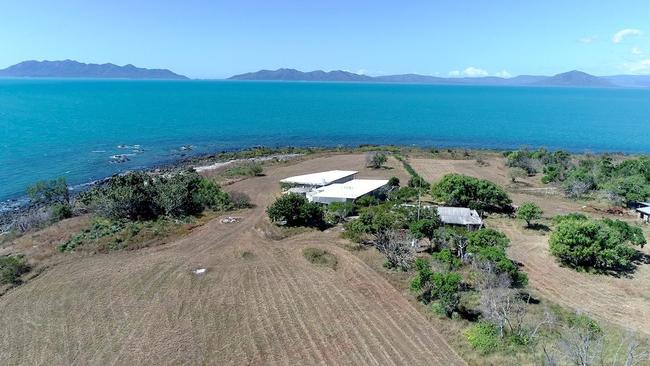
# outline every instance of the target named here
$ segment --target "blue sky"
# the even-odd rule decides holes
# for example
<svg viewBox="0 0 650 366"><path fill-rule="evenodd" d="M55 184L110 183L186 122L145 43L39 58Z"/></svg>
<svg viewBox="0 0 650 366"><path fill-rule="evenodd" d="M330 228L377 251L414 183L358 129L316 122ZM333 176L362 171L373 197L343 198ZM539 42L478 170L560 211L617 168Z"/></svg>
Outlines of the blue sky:
<svg viewBox="0 0 650 366"><path fill-rule="evenodd" d="M650 0L604 1L564 0L524 1L518 0L467 1L297 0L234 0L230 1L208 0L165 1L161 0L113 0L109 1L81 0L2 0L0 10L0 68L28 59L73 59L86 62L126 64L131 63L138 66L168 68L191 77L218 78L249 71L290 67L303 70L340 69L374 75L412 72L444 76L551 74L578 69L598 75L629 73L650 74Z"/></svg>

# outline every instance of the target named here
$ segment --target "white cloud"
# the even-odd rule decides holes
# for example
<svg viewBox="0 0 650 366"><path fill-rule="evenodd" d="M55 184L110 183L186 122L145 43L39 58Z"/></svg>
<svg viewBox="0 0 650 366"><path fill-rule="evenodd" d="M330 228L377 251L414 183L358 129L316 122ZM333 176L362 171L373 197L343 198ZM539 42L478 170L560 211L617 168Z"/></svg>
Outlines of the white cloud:
<svg viewBox="0 0 650 366"><path fill-rule="evenodd" d="M638 47L634 47L631 49L631 53L635 55L643 55L644 53L642 49Z"/></svg>
<svg viewBox="0 0 650 366"><path fill-rule="evenodd" d="M635 62L627 63L626 62L623 66L627 69L627 71L633 74L650 74L650 59L646 59Z"/></svg>
<svg viewBox="0 0 650 366"><path fill-rule="evenodd" d="M363 69L360 69L355 73L361 75L365 75L367 72L367 70L362 68Z"/></svg>
<svg viewBox="0 0 650 366"><path fill-rule="evenodd" d="M612 42L615 43L621 43L624 39L625 37L632 36L638 36L643 34L642 30L636 29L631 29L627 28L629 29L623 29L614 34L612 38Z"/></svg>
<svg viewBox="0 0 650 366"><path fill-rule="evenodd" d="M579 39L577 40L580 42L586 44L590 44L596 41L597 39L597 37L595 36L586 36Z"/></svg>
<svg viewBox="0 0 650 366"><path fill-rule="evenodd" d="M481 77L488 76L489 74L486 70L479 68L471 66L461 71L457 70L450 71L447 75L454 77L461 77L459 76L468 77Z"/></svg>
<svg viewBox="0 0 650 366"><path fill-rule="evenodd" d="M503 70L501 71L496 73L493 75L499 77L504 78L509 78L513 76L508 72L509 71Z"/></svg>
<svg viewBox="0 0 650 366"><path fill-rule="evenodd" d="M463 75L467 76L468 77L480 77L487 76L488 72L485 70L471 66L463 70Z"/></svg>

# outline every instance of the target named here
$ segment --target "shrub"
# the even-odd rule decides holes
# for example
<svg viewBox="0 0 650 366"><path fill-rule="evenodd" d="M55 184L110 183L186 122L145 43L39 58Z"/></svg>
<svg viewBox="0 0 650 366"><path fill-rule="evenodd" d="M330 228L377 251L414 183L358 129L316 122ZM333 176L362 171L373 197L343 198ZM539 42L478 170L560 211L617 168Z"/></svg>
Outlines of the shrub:
<svg viewBox="0 0 650 366"><path fill-rule="evenodd" d="M500 341L498 331L494 325L489 323L481 322L480 323L473 325L466 330L465 333L466 338L473 348L483 354L489 354L499 349L500 345Z"/></svg>
<svg viewBox="0 0 650 366"><path fill-rule="evenodd" d="M433 253L432 256L433 259L447 266L447 270L450 271L455 269L461 266L462 261L452 253L450 249L446 248L439 252Z"/></svg>
<svg viewBox="0 0 650 366"><path fill-rule="evenodd" d="M104 185L85 194L80 198L85 203L96 206L101 215L114 220L153 220L162 215L180 217L198 214L205 208L216 210L224 210L232 208L229 195L221 190L217 184L201 176L193 170L188 170L156 177L142 172L135 172L113 177Z"/></svg>
<svg viewBox="0 0 650 366"><path fill-rule="evenodd" d="M389 201L402 202L407 202L412 201L416 199L418 195L418 190L414 188L410 187L402 187L389 193Z"/></svg>
<svg viewBox="0 0 650 366"><path fill-rule="evenodd" d="M410 232L418 239L425 237L430 240L433 238L435 231L440 225L440 221L433 219L421 219L410 224L409 227Z"/></svg>
<svg viewBox="0 0 650 366"><path fill-rule="evenodd" d="M569 220L575 220L579 221L588 220L587 216L581 213L568 213L570 214L560 215L556 215L553 219L554 224L556 225L564 221Z"/></svg>
<svg viewBox="0 0 650 366"><path fill-rule="evenodd" d="M539 206L534 203L530 202L524 202L519 207L516 212L516 217L526 222L527 227L530 227L533 220L539 220L542 216L543 212Z"/></svg>
<svg viewBox="0 0 650 366"><path fill-rule="evenodd" d="M375 197L372 195L365 195L355 200L355 202L356 206L361 208L363 207L367 207L374 206L378 204L379 204L379 200Z"/></svg>
<svg viewBox="0 0 650 366"><path fill-rule="evenodd" d="M198 196L202 187L210 185L210 181L204 180L196 173L192 171L187 171L167 176L163 176L154 181L154 185L155 189L153 199L154 205L158 206L162 214L174 217L180 217L197 214L203 210L203 206ZM227 194L223 195L227 200Z"/></svg>
<svg viewBox="0 0 650 366"><path fill-rule="evenodd" d="M344 237L349 239L354 242L359 243L365 241L365 238L369 235L371 230L369 226L365 224L361 219L355 219L345 224L345 230L343 234Z"/></svg>
<svg viewBox="0 0 650 366"><path fill-rule="evenodd" d="M463 206L485 212L510 212L512 209L511 205L512 201L503 189L490 181L457 174L447 174L436 184L432 188L432 193L433 197L452 206Z"/></svg>
<svg viewBox="0 0 650 366"><path fill-rule="evenodd" d="M234 177L239 176L258 176L262 175L263 171L263 166L259 163L245 163L247 164L240 165L227 170L225 173L226 176Z"/></svg>
<svg viewBox="0 0 650 366"><path fill-rule="evenodd" d="M494 246L486 247L478 249L478 251L474 253L477 261L485 261L493 263L499 273L506 273L510 278L511 283L513 287L523 287L528 283L528 279L527 275L519 270L519 268L515 262L508 258L504 248Z"/></svg>
<svg viewBox="0 0 650 366"><path fill-rule="evenodd" d="M281 223L287 226L299 226L322 227L324 223L324 216L322 208L318 204L308 202L306 198L301 195L293 193L281 195L272 205L267 208L267 213L272 222Z"/></svg>
<svg viewBox="0 0 650 366"><path fill-rule="evenodd" d="M246 194L242 192L234 191L229 193L229 196L230 202L233 208L249 208L253 206L250 197Z"/></svg>
<svg viewBox="0 0 650 366"><path fill-rule="evenodd" d="M122 219L133 220L145 220L154 218L160 215L161 211L155 199L156 193L153 179L148 174L141 172L135 172L127 174L115 176L110 179L105 186L100 187L93 200L97 204L99 212L104 216L118 220Z"/></svg>
<svg viewBox="0 0 650 366"><path fill-rule="evenodd" d="M387 161L387 155L381 152L372 152L367 155L367 166L374 169L380 169Z"/></svg>
<svg viewBox="0 0 650 366"><path fill-rule="evenodd" d="M650 185L646 177L640 174L635 174L635 175L616 177L602 184L603 189L616 195L622 197L625 203L645 201L650 195Z"/></svg>
<svg viewBox="0 0 650 366"><path fill-rule="evenodd" d="M310 263L331 268L331 269L335 270L337 265L337 260L336 256L329 252L325 250L317 248L305 248L303 251L303 255Z"/></svg>
<svg viewBox="0 0 650 366"><path fill-rule="evenodd" d="M400 269L404 271L408 270L414 260L415 253L413 248L411 245L411 239L404 230L384 230L376 234L375 246L386 258L385 266L388 268Z"/></svg>
<svg viewBox="0 0 650 366"><path fill-rule="evenodd" d="M217 184L210 180L202 178L199 183L195 194L196 202L203 207L216 211L229 209L233 207L240 208L247 207L247 197L244 193L230 194L230 195L222 190ZM233 196L238 200L237 204L234 203Z"/></svg>
<svg viewBox="0 0 650 366"><path fill-rule="evenodd" d="M408 187L419 189L426 190L430 189L430 183L428 183L425 179L418 175L415 175L410 178L408 182Z"/></svg>
<svg viewBox="0 0 650 366"><path fill-rule="evenodd" d="M451 317L452 313L456 310L460 300L459 293L460 287L462 280L461 276L458 273L452 272L446 273L434 273L431 278L431 282L433 286L431 293L431 297L437 300L445 311L448 317Z"/></svg>
<svg viewBox="0 0 650 366"><path fill-rule="evenodd" d="M388 186L393 187L399 187L400 183L400 179L394 176L390 178L388 182Z"/></svg>
<svg viewBox="0 0 650 366"><path fill-rule="evenodd" d="M418 272L415 277L411 280L410 286L410 290L418 294L418 299L424 303L428 303L433 300L437 300L439 305L443 310L446 316L450 316L457 307L459 302L459 292L462 279L459 274L454 272L438 273L433 272L428 261L422 258L418 258L415 262L415 266Z"/></svg>
<svg viewBox="0 0 650 366"><path fill-rule="evenodd" d="M521 168L518 167L508 168L508 175L513 183L517 181L517 179L527 177L529 173L525 170Z"/></svg>
<svg viewBox="0 0 650 366"><path fill-rule="evenodd" d="M510 242L507 236L503 233L494 229L486 228L475 231L468 233L468 251L473 252L478 250L482 248L491 247L505 248L509 246Z"/></svg>
<svg viewBox="0 0 650 366"><path fill-rule="evenodd" d="M69 203L69 199L70 199L68 186L65 177L60 177L56 179L48 181L39 181L27 188L27 193L32 203L36 204Z"/></svg>
<svg viewBox="0 0 650 366"><path fill-rule="evenodd" d="M67 218L69 218L73 216L72 208L69 204L65 203L56 203L51 206L52 214L51 212L52 217L52 221L57 222Z"/></svg>
<svg viewBox="0 0 650 366"><path fill-rule="evenodd" d="M637 252L627 245L630 243L640 245L645 244L645 239L638 228L633 228L623 222L617 222L610 220L578 220L564 219L557 225L549 240L550 251L563 263L574 268L605 270L619 270L629 268Z"/></svg>
<svg viewBox="0 0 650 366"><path fill-rule="evenodd" d="M29 210L25 213L15 217L10 225L12 229L22 233L26 232L30 230L42 227L52 222L52 214L51 210L46 207L37 208Z"/></svg>
<svg viewBox="0 0 650 366"><path fill-rule="evenodd" d="M11 255L7 256L0 256L0 284L17 284L21 282L20 277L24 274L28 272L30 268L26 261L25 257L21 255Z"/></svg>
<svg viewBox="0 0 650 366"><path fill-rule="evenodd" d="M348 202L333 202L328 205L325 215L325 219L328 223L333 224L337 224L343 222L345 218L354 213L355 209L355 204Z"/></svg>
<svg viewBox="0 0 650 366"><path fill-rule="evenodd" d="M416 276L411 280L410 285L410 290L417 294L419 300L425 303L431 302L431 293L430 289L431 285L431 281L433 274L429 261L423 258L417 258L414 263L414 265L417 270Z"/></svg>

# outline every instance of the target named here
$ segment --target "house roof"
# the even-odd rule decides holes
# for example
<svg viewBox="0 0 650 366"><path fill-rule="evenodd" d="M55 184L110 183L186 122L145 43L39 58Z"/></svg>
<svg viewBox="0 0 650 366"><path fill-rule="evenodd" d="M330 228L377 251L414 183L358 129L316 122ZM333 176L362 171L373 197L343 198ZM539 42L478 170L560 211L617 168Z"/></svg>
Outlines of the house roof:
<svg viewBox="0 0 650 366"><path fill-rule="evenodd" d="M650 215L650 207L640 207L642 208L637 208L636 211L639 212L643 213L647 215Z"/></svg>
<svg viewBox="0 0 650 366"><path fill-rule="evenodd" d="M431 208L435 207L442 222L446 224L465 225L482 225L483 223L481 218L477 211L467 208L459 207L434 206L426 204L420 206L423 208ZM417 207L413 204L402 204L402 206L411 207Z"/></svg>
<svg viewBox="0 0 650 366"><path fill-rule="evenodd" d="M343 178L348 177L357 173L357 171L332 170L328 171L315 173L296 176L289 177L281 180L282 183L298 184L302 185L319 186L324 186Z"/></svg>
<svg viewBox="0 0 650 366"><path fill-rule="evenodd" d="M482 220L480 216L476 210L472 210L468 208L460 207L450 207L438 206L437 210L442 222L447 224L466 225L482 225Z"/></svg>
<svg viewBox="0 0 650 366"><path fill-rule="evenodd" d="M333 184L320 188L317 193L312 196L315 198L336 198L355 199L382 187L388 184L388 180L355 179L344 183L339 183Z"/></svg>

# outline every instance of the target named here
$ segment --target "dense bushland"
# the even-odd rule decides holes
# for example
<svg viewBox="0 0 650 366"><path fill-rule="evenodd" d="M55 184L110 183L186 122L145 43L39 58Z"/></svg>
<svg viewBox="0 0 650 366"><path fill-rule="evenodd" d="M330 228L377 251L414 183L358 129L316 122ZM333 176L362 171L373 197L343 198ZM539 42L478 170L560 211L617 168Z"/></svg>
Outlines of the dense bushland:
<svg viewBox="0 0 650 366"><path fill-rule="evenodd" d="M569 153L562 151L550 152L544 149L531 150L523 149L506 153L506 165L514 169L522 169L530 175L542 173L542 183L556 183L560 185L568 197L577 198L593 193L598 193L604 198L615 204L624 205L650 199L650 159L644 156L636 158L626 158L616 162L612 156L607 154L596 156L573 157Z"/></svg>

